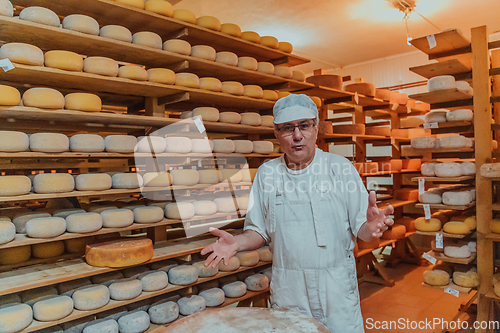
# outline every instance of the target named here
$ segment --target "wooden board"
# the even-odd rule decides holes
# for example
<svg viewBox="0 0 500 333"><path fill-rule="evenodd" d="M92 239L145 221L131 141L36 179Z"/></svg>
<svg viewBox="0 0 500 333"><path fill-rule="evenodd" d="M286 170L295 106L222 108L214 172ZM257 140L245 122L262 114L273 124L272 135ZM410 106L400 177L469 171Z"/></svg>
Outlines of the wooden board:
<svg viewBox="0 0 500 333"><path fill-rule="evenodd" d="M363 173L359 175L362 177L366 177L381 176L394 174L411 173L418 172L421 170L414 170L404 169L406 170L392 171L380 171L376 173Z"/></svg>
<svg viewBox="0 0 500 333"><path fill-rule="evenodd" d="M418 231L417 229L416 234L426 236L430 236L435 237L436 233L437 235L438 233L443 235L443 237L459 239L462 239L470 235L471 233L465 235L453 234L442 231L434 232Z"/></svg>
<svg viewBox="0 0 500 333"><path fill-rule="evenodd" d="M470 63L461 59L449 59L451 60L441 61L425 65L413 67L410 67L409 70L426 78L429 79L436 76L445 75L450 75L461 74L466 73L471 71L472 67L471 61Z"/></svg>
<svg viewBox="0 0 500 333"><path fill-rule="evenodd" d="M431 209L435 209L456 210L466 210L470 208L475 206L475 201L474 201L467 205L455 205L435 204L429 204L429 205ZM425 204L418 203L414 206L417 208L419 208L423 209L423 205Z"/></svg>
<svg viewBox="0 0 500 333"><path fill-rule="evenodd" d="M472 262L476 257L476 253L472 252L471 256L468 258L461 259L457 258L453 258L445 256L444 253L435 252L430 250L429 254L433 257L444 262L450 263L461 264L468 264Z"/></svg>
<svg viewBox="0 0 500 333"><path fill-rule="evenodd" d="M425 53L431 56L439 56L440 54L449 53L455 51L459 51L465 48L470 48L470 41L464 37L460 31L453 29L453 30L441 32L434 35L436 42L436 46L431 49L428 42L427 36L422 37L413 39L410 42L413 46Z"/></svg>
<svg viewBox="0 0 500 333"><path fill-rule="evenodd" d="M23 158L21 159L40 158L73 158L77 159L88 158L120 158L149 157L152 155L145 153L110 153L106 152L94 153L72 152L53 153L35 152L24 152L10 153L0 152L0 158L15 159ZM167 157L199 158L241 158L241 156L248 158L256 157L257 158L272 158L281 156L281 153L263 154L252 153L248 154L242 154L236 153L230 154L216 153L212 154L192 153L180 154L182 153L161 153L153 155L160 158Z"/></svg>
<svg viewBox="0 0 500 333"><path fill-rule="evenodd" d="M468 294L474 289L472 288L468 288L456 285L453 281L451 277L448 285L444 286L433 286L429 285L424 282L421 283L421 287L422 286L427 288L440 289L444 291L444 289L449 288L459 291L461 293Z"/></svg>
<svg viewBox="0 0 500 333"><path fill-rule="evenodd" d="M459 101L472 99L471 95L464 93L455 88L451 89L447 89L430 92L422 93L411 95L408 97L410 98L432 104Z"/></svg>
<svg viewBox="0 0 500 333"><path fill-rule="evenodd" d="M460 182L472 180L476 179L475 178L474 176L470 176L450 177L432 177L418 176L420 177L415 177L411 178L411 181L416 182L418 182L419 179L423 179L427 182L451 182L455 183Z"/></svg>
<svg viewBox="0 0 500 333"><path fill-rule="evenodd" d="M410 146L403 146L402 148L401 155L409 157L410 156L421 156L425 154L432 153L430 154L439 153L454 153L452 154L461 153L473 153L475 149L471 148L449 149L439 148L421 149L417 149L413 148Z"/></svg>

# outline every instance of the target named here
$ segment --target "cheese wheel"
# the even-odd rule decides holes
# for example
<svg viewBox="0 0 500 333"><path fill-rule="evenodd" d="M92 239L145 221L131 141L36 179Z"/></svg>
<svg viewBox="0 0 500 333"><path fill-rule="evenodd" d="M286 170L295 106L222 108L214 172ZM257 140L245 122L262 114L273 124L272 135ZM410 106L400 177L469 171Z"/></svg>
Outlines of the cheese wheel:
<svg viewBox="0 0 500 333"><path fill-rule="evenodd" d="M54 241L56 242L41 243L32 245L31 254L34 258L38 258L42 259L51 258L57 257L63 254L65 250L64 241Z"/></svg>
<svg viewBox="0 0 500 333"><path fill-rule="evenodd" d="M269 280L267 276L262 274L257 274L249 276L245 279L245 283L246 285L248 290L253 291L261 291L265 290L270 287L269 286Z"/></svg>
<svg viewBox="0 0 500 333"><path fill-rule="evenodd" d="M100 112L102 107L102 103L100 97L96 95L87 93L70 93L65 96L65 108L70 110L74 110L90 112Z"/></svg>
<svg viewBox="0 0 500 333"><path fill-rule="evenodd" d="M194 88L199 88L199 79L197 75L196 74L188 73L177 73L176 76L175 85Z"/></svg>
<svg viewBox="0 0 500 333"><path fill-rule="evenodd" d="M436 138L428 136L424 137L420 137L412 138L411 141L411 147L417 149L431 149L436 147Z"/></svg>
<svg viewBox="0 0 500 333"><path fill-rule="evenodd" d="M444 253L447 257L456 258L469 258L471 254L470 247L469 249L468 244L462 245L461 246L460 243L456 245L449 245L444 247Z"/></svg>
<svg viewBox="0 0 500 333"><path fill-rule="evenodd" d="M295 80L302 82L305 82L306 78L306 76L304 72L299 70L293 70L292 73L292 79Z"/></svg>
<svg viewBox="0 0 500 333"><path fill-rule="evenodd" d="M260 99L262 99L263 95L263 91L261 87L256 85L245 85L244 87L244 91L243 95L249 97Z"/></svg>
<svg viewBox="0 0 500 333"><path fill-rule="evenodd" d="M333 126L333 133L347 134L364 135L365 133L365 125L363 124L350 124L348 125L337 125Z"/></svg>
<svg viewBox="0 0 500 333"><path fill-rule="evenodd" d="M390 101L391 99L391 91L388 89L381 89L377 88L375 92L375 98L387 101Z"/></svg>
<svg viewBox="0 0 500 333"><path fill-rule="evenodd" d="M149 187L169 187L171 184L171 178L169 173L165 172L155 173L157 172L151 172L143 175L144 186Z"/></svg>
<svg viewBox="0 0 500 333"><path fill-rule="evenodd" d="M92 134L76 134L69 139L69 146L71 151L78 152L100 152L104 151L105 147L104 140L100 135Z"/></svg>
<svg viewBox="0 0 500 333"><path fill-rule="evenodd" d="M470 142L470 139L460 135L454 135L452 136L448 136L442 137L439 139L439 146L442 148L450 149L459 148L464 148L468 146Z"/></svg>
<svg viewBox="0 0 500 333"><path fill-rule="evenodd" d="M32 309L29 305L25 304L12 304L0 308L0 331L7 333L12 333L20 331L26 328L32 323L33 319L33 313Z"/></svg>
<svg viewBox="0 0 500 333"><path fill-rule="evenodd" d="M169 17L172 17L173 15L174 10L172 4L171 5L168 1L162 0L146 0L144 3L144 8L146 11L150 11L159 14Z"/></svg>
<svg viewBox="0 0 500 333"><path fill-rule="evenodd" d="M199 179L199 175L197 170L189 169L184 169L180 170L171 170L170 172L172 179L172 185L189 186L195 185L198 183Z"/></svg>
<svg viewBox="0 0 500 333"><path fill-rule="evenodd" d="M151 259L153 255L153 250L152 241L149 239L138 239L134 240L125 240L111 241L97 244L87 245L85 257L86 260L89 265L100 267L122 267L140 264Z"/></svg>
<svg viewBox="0 0 500 333"><path fill-rule="evenodd" d="M241 182L242 178L242 173L240 169L221 169L223 168L219 169L220 180L223 181L229 179L232 181L230 182L236 183Z"/></svg>
<svg viewBox="0 0 500 333"><path fill-rule="evenodd" d="M13 196L27 194L31 191L31 180L26 176L0 176L0 196Z"/></svg>
<svg viewBox="0 0 500 333"><path fill-rule="evenodd" d="M166 143L166 147L165 152L170 153L187 153L191 152L192 148L192 140L186 137L167 137L165 140Z"/></svg>
<svg viewBox="0 0 500 333"><path fill-rule="evenodd" d="M65 104L65 100L63 95L58 91L54 89L48 88L31 88L26 91L23 95L22 100L24 106L41 108L48 109L60 109L64 108Z"/></svg>
<svg viewBox="0 0 500 333"><path fill-rule="evenodd" d="M272 261L272 254L270 250L269 251L269 246L265 246L263 247L256 250L256 251L259 255L259 261L264 262L268 262Z"/></svg>
<svg viewBox="0 0 500 333"><path fill-rule="evenodd" d="M479 286L479 282L480 282L478 273L474 271L462 272L455 271L457 272L453 272L453 281L456 285L467 288L474 288Z"/></svg>
<svg viewBox="0 0 500 333"><path fill-rule="evenodd" d="M462 174L463 175L475 175L476 173L476 166L474 162L463 162L462 164L461 162Z"/></svg>
<svg viewBox="0 0 500 333"><path fill-rule="evenodd" d="M83 71L89 73L95 74L112 77L116 77L119 71L118 64L115 60L109 58L96 56L91 56L84 59Z"/></svg>
<svg viewBox="0 0 500 333"><path fill-rule="evenodd" d="M270 115L263 115L265 116L261 116L261 126L270 127L274 127L274 117Z"/></svg>
<svg viewBox="0 0 500 333"><path fill-rule="evenodd" d="M131 135L109 135L104 138L105 149L107 152L122 153L133 153L137 144L137 138Z"/></svg>
<svg viewBox="0 0 500 333"><path fill-rule="evenodd" d="M253 150L253 145L252 141L248 140L233 140L235 147L234 152L237 153L244 154L248 154L252 152Z"/></svg>
<svg viewBox="0 0 500 333"><path fill-rule="evenodd" d="M200 78L199 83L199 88L202 89L212 91L221 92L222 90L222 84L220 80L216 78L208 77L203 77L205 78Z"/></svg>
<svg viewBox="0 0 500 333"><path fill-rule="evenodd" d="M238 58L238 65L236 65L240 68L242 68L255 71L258 69L258 63L256 59L252 57L244 56Z"/></svg>
<svg viewBox="0 0 500 333"><path fill-rule="evenodd" d="M220 197L222 198L218 198L214 199L214 202L217 206L217 211L220 213L233 213L233 215L236 211L235 200L233 197Z"/></svg>
<svg viewBox="0 0 500 333"><path fill-rule="evenodd" d="M278 46L278 50L282 51L286 53L292 53L293 51L293 47L291 43L287 42L279 42Z"/></svg>
<svg viewBox="0 0 500 333"><path fill-rule="evenodd" d="M432 231L430 232L436 231L440 231L441 229L441 222L440 220L436 218L426 219L424 217L420 217L415 220L415 228L420 231Z"/></svg>
<svg viewBox="0 0 500 333"><path fill-rule="evenodd" d="M442 76L437 76L429 79L427 82L428 91L431 92L435 91L448 89L452 89L456 88L456 85L454 76L450 75L440 75Z"/></svg>
<svg viewBox="0 0 500 333"><path fill-rule="evenodd" d="M223 290L226 297L235 298L243 296L246 292L247 288L245 283L241 281L236 281L222 286L222 290Z"/></svg>
<svg viewBox="0 0 500 333"><path fill-rule="evenodd" d="M119 280L110 284L108 288L109 288L110 296L111 299L120 301L132 299L138 297L142 292L142 285L140 281L134 278L135 279L129 279Z"/></svg>
<svg viewBox="0 0 500 333"><path fill-rule="evenodd" d="M167 145L165 140L163 137L155 136L150 136L144 137L142 136L137 139L137 149L136 147L137 152L151 153L153 151L156 154L160 153L166 150L166 145ZM151 149L152 146L152 150Z"/></svg>
<svg viewBox="0 0 500 333"><path fill-rule="evenodd" d="M116 2L126 4L126 5L142 9L144 9L144 0L116 0Z"/></svg>
<svg viewBox="0 0 500 333"><path fill-rule="evenodd" d="M481 166L480 171L481 176L488 178L495 178L500 177L500 163L486 163Z"/></svg>
<svg viewBox="0 0 500 333"><path fill-rule="evenodd" d="M160 290L165 288L168 284L168 274L164 271L148 271L150 272L145 272L139 275L137 278L140 282L143 290L148 292Z"/></svg>
<svg viewBox="0 0 500 333"><path fill-rule="evenodd" d="M26 291L21 292L21 298L22 302L28 305L32 306L37 302L49 296L57 296L57 289L53 286L44 286L46 287L41 287L34 289L24 290Z"/></svg>
<svg viewBox="0 0 500 333"><path fill-rule="evenodd" d="M58 293L61 295L65 295L71 297L76 290L77 289L81 287L90 285L92 284L90 280L91 279L85 278L80 278L82 279L72 280L60 283L57 286Z"/></svg>
<svg viewBox="0 0 500 333"><path fill-rule="evenodd" d="M441 191L430 190L418 195L419 196L419 202L427 204L440 204L442 201L442 195Z"/></svg>
<svg viewBox="0 0 500 333"><path fill-rule="evenodd" d="M222 92L228 94L240 96L243 95L244 91L244 87L241 83L234 81L226 81L222 82Z"/></svg>
<svg viewBox="0 0 500 333"><path fill-rule="evenodd" d="M219 122L228 123L232 123L236 124L240 123L241 119L241 115L239 113L235 112L220 112L219 115Z"/></svg>
<svg viewBox="0 0 500 333"><path fill-rule="evenodd" d="M189 42L183 40L177 39L170 39L172 40L168 40L163 43L163 50L175 53L186 55L190 55L191 53L191 46Z"/></svg>
<svg viewBox="0 0 500 333"><path fill-rule="evenodd" d="M273 152L273 143L269 141L253 141L253 152L259 154L269 154Z"/></svg>
<svg viewBox="0 0 500 333"><path fill-rule="evenodd" d="M12 222L14 223L16 230L16 232L22 234L26 233L25 228L26 223L30 220L35 218L48 217L52 216L48 213L42 212L34 212L28 211L30 212L23 212L18 214L14 216Z"/></svg>
<svg viewBox="0 0 500 333"><path fill-rule="evenodd" d="M31 254L31 247L28 245L24 246L20 246L11 248L0 249L0 265L10 265L17 264L25 262L30 258Z"/></svg>
<svg viewBox="0 0 500 333"><path fill-rule="evenodd" d="M0 16L14 17L14 11L12 3L11 4L10 0L4 0L0 1Z"/></svg>
<svg viewBox="0 0 500 333"><path fill-rule="evenodd" d="M195 24L196 24L196 17L191 11L184 9L175 9L173 13L173 18L179 20L190 23Z"/></svg>
<svg viewBox="0 0 500 333"><path fill-rule="evenodd" d="M36 175L33 179L33 186L34 192L47 194L48 193L57 193L70 192L74 190L75 183L73 178L70 174L60 173L52 173L50 174L40 174Z"/></svg>
<svg viewBox="0 0 500 333"><path fill-rule="evenodd" d="M155 324L161 325L169 323L177 319L179 315L179 308L176 302L172 301L168 301L164 302L159 302L152 305L148 310L148 312L151 322Z"/></svg>
<svg viewBox="0 0 500 333"><path fill-rule="evenodd" d="M103 224L102 217L99 213L79 213L70 215L66 218L67 230L68 232L77 233L86 233L93 232L97 231L101 229Z"/></svg>
<svg viewBox="0 0 500 333"><path fill-rule="evenodd" d="M214 201L206 200L199 200L201 201L197 201L193 202L194 207L195 211L195 215L199 215L203 216L216 214L217 212L217 206Z"/></svg>
<svg viewBox="0 0 500 333"><path fill-rule="evenodd" d="M276 66L274 71L274 75L289 79L293 78L292 77L292 70L290 67L280 66Z"/></svg>
<svg viewBox="0 0 500 333"><path fill-rule="evenodd" d="M191 51L190 55L193 57L200 58L211 61L215 61L216 57L216 51L213 47L206 45L196 45L191 47Z"/></svg>
<svg viewBox="0 0 500 333"><path fill-rule="evenodd" d="M221 305L225 300L225 295L223 290L219 288L212 288L201 292L199 295L200 296L204 298L206 306L208 307L212 307Z"/></svg>
<svg viewBox="0 0 500 333"><path fill-rule="evenodd" d="M180 265L171 268L168 272L168 279L171 284L180 285L187 285L196 282L198 278L198 269L191 265Z"/></svg>
<svg viewBox="0 0 500 333"><path fill-rule="evenodd" d="M25 228L26 233L29 237L38 238L48 238L55 237L62 234L66 231L66 223L65 219L57 217L43 217L31 219L26 223Z"/></svg>
<svg viewBox="0 0 500 333"><path fill-rule="evenodd" d="M217 153L233 153L235 149L235 145L233 141L234 140L220 139L214 139L216 140L212 140L214 146L213 151Z"/></svg>
<svg viewBox="0 0 500 333"><path fill-rule="evenodd" d="M476 229L477 224L476 217L477 216L468 216L463 222L468 226L470 230L472 230Z"/></svg>
<svg viewBox="0 0 500 333"><path fill-rule="evenodd" d="M255 126L260 126L261 124L261 116L259 113L253 112L246 112L241 114L241 124Z"/></svg>
<svg viewBox="0 0 500 333"><path fill-rule="evenodd" d="M0 244L4 244L14 240L16 233L16 228L14 224L12 222L8 221L1 221L0 219Z"/></svg>
<svg viewBox="0 0 500 333"><path fill-rule="evenodd" d="M45 322L48 321L55 321L63 318L69 315L73 310L73 301L71 297L67 296L56 296L36 302L33 306L33 316L36 320Z"/></svg>
<svg viewBox="0 0 500 333"><path fill-rule="evenodd" d="M119 67L118 76L118 77L125 78L133 80L142 81L147 81L148 79L148 72L142 67L134 65L126 65Z"/></svg>
<svg viewBox="0 0 500 333"><path fill-rule="evenodd" d="M137 188L142 187L143 183L143 179L142 178L139 174L133 173L117 173L112 176L112 188L117 189L124 189Z"/></svg>
<svg viewBox="0 0 500 333"><path fill-rule="evenodd" d="M468 191L449 191L443 193L442 198L443 204L448 205L468 205L472 200L472 196L470 192Z"/></svg>
<svg viewBox="0 0 500 333"><path fill-rule="evenodd" d="M500 219L491 219L489 223L490 230L494 233L500 233Z"/></svg>
<svg viewBox="0 0 500 333"><path fill-rule="evenodd" d="M366 82L363 82L359 83L355 83L344 86L344 90L348 92L356 93L367 96L372 97L376 96L375 95L375 84L373 83Z"/></svg>
<svg viewBox="0 0 500 333"><path fill-rule="evenodd" d="M246 210L248 209L249 197L250 196L239 196L235 199L237 199L237 203L239 211L240 210Z"/></svg>
<svg viewBox="0 0 500 333"><path fill-rule="evenodd" d="M253 31L243 31L240 36L242 39L250 41L250 42L259 43L261 38L259 34Z"/></svg>
<svg viewBox="0 0 500 333"><path fill-rule="evenodd" d="M433 286L447 286L449 283L450 276L449 276L448 272L441 270L435 269L437 270L426 270L423 274L423 279L426 284Z"/></svg>
<svg viewBox="0 0 500 333"><path fill-rule="evenodd" d="M211 265L206 267L205 268L204 261L199 261L201 262L196 262L191 266L194 266L198 271L198 277L211 277L217 274L218 272L218 266L212 267Z"/></svg>
<svg viewBox="0 0 500 333"><path fill-rule="evenodd" d="M87 311L97 309L109 303L110 297L110 293L108 288L103 285L97 284L95 285L85 286L77 289L73 294L72 297L74 304L75 309L83 311Z"/></svg>
<svg viewBox="0 0 500 333"><path fill-rule="evenodd" d="M209 169L205 169L207 170L198 170L199 176L199 183L202 184L217 184L219 181L219 174L217 170Z"/></svg>
<svg viewBox="0 0 500 333"><path fill-rule="evenodd" d="M459 110L452 111L448 111L446 114L446 120L449 121L472 121L474 116L472 110L468 109L457 109Z"/></svg>
<svg viewBox="0 0 500 333"><path fill-rule="evenodd" d="M231 52L223 51L221 52L217 52L216 55L215 62L221 63L232 66L237 66L238 64L238 57L235 53Z"/></svg>
<svg viewBox="0 0 500 333"><path fill-rule="evenodd" d="M258 62L257 71L268 74L273 75L274 73L275 67L272 63L268 62Z"/></svg>
<svg viewBox="0 0 500 333"><path fill-rule="evenodd" d="M43 66L44 61L44 57L43 53L41 49L35 46L29 44L21 43L9 43L3 45L0 49L0 59L7 58L13 63L17 63L36 66Z"/></svg>
<svg viewBox="0 0 500 333"><path fill-rule="evenodd" d="M94 320L88 323L83 329L82 333L99 333L103 332L110 333L118 333L119 331L119 327L117 322L115 319L107 318L105 319Z"/></svg>
<svg viewBox="0 0 500 333"><path fill-rule="evenodd" d="M221 27L220 31L223 33L233 36L237 37L241 37L241 29L238 25L230 23L223 23L222 25L221 23Z"/></svg>
<svg viewBox="0 0 500 333"><path fill-rule="evenodd" d="M421 172L423 176L426 176L431 177L435 176L435 167L437 163L423 163L421 166Z"/></svg>
<svg viewBox="0 0 500 333"><path fill-rule="evenodd" d="M221 25L220 21L216 17L210 16L201 16L196 19L196 24L198 25L212 30L219 31L221 30Z"/></svg>
<svg viewBox="0 0 500 333"><path fill-rule="evenodd" d="M14 131L0 131L0 152L20 152L28 150L29 146L29 139L28 135L22 132ZM0 94L1 92L1 86L0 88Z"/></svg>
<svg viewBox="0 0 500 333"><path fill-rule="evenodd" d="M0 105L3 106L16 106L20 105L21 101L21 95L19 91L15 88L10 86L4 85L0 85ZM4 132L8 132L6 131L1 131ZM2 143L5 144L7 143Z"/></svg>
<svg viewBox="0 0 500 333"><path fill-rule="evenodd" d="M234 256L229 259L227 264L226 265L224 260L222 260L220 261L218 267L219 271L224 272L231 272L237 270L240 266L240 262L238 258L239 257Z"/></svg>
<svg viewBox="0 0 500 333"><path fill-rule="evenodd" d="M445 223L443 227L443 231L448 233L455 234L462 234L464 235L469 233L470 231L468 225L463 222L455 221L451 221L446 223Z"/></svg>
<svg viewBox="0 0 500 333"><path fill-rule="evenodd" d="M219 110L215 108L211 107L198 107L194 109L193 110L192 117L196 117L199 116L201 117L203 121L211 121L215 122L219 120ZM200 83L201 85L201 80Z"/></svg>
<svg viewBox="0 0 500 333"><path fill-rule="evenodd" d="M62 22L62 28L96 36L99 35L99 25L97 21L93 18L89 16L85 15L77 14L72 14L65 17Z"/></svg>
<svg viewBox="0 0 500 333"><path fill-rule="evenodd" d="M66 135L58 133L36 133L29 136L30 145L30 151L49 152L60 152L69 151L69 139Z"/></svg>
<svg viewBox="0 0 500 333"><path fill-rule="evenodd" d="M59 27L61 23L59 18L57 14L51 10L43 7L35 6L25 7L19 14L19 19L56 27Z"/></svg>
<svg viewBox="0 0 500 333"><path fill-rule="evenodd" d="M195 214L195 209L193 204L189 202L178 202L176 203L171 203L166 205L165 210L165 216L170 219L177 219L186 220L192 218Z"/></svg>
<svg viewBox="0 0 500 333"><path fill-rule="evenodd" d="M145 31L141 31L136 33L132 35L132 43L137 45L144 46L156 49L162 49L162 41L161 37L157 34L152 32Z"/></svg>
<svg viewBox="0 0 500 333"><path fill-rule="evenodd" d="M400 224L405 226L407 232L412 232L416 231L415 223L415 219L410 217L405 216L395 220L395 224Z"/></svg>
<svg viewBox="0 0 500 333"><path fill-rule="evenodd" d="M259 260L259 256L258 252L254 251L242 251L235 254L235 256L239 259L241 267L242 266L254 266L258 264Z"/></svg>
<svg viewBox="0 0 500 333"><path fill-rule="evenodd" d="M277 38L272 36L262 36L260 39L260 44L273 49L278 49L279 45L279 42Z"/></svg>
<svg viewBox="0 0 500 333"><path fill-rule="evenodd" d="M81 174L76 177L75 182L75 187L77 190L88 191L97 191L110 189L112 186L112 179L110 175L106 174Z"/></svg>
<svg viewBox="0 0 500 333"><path fill-rule="evenodd" d="M381 238L386 239L394 239L392 240L404 239L406 234L406 227L403 225L399 224L395 224L387 230L382 234Z"/></svg>
<svg viewBox="0 0 500 333"><path fill-rule="evenodd" d="M272 90L263 90L263 94L262 98L266 100L275 101L276 101L279 99L278 94L276 91ZM264 126L268 126L266 125L261 125ZM267 115L266 117L268 117Z"/></svg>
<svg viewBox="0 0 500 333"><path fill-rule="evenodd" d="M175 84L175 72L169 69L163 68L152 68L147 70L147 73L148 81L153 82L161 83L171 85ZM166 0L162 0L160 1L164 1Z"/></svg>
<svg viewBox="0 0 500 333"><path fill-rule="evenodd" d="M194 153L211 153L212 151L212 146L211 141L206 138L204 139L191 139L191 152Z"/></svg>
<svg viewBox="0 0 500 333"><path fill-rule="evenodd" d="M130 31L130 30L125 27L118 25L107 25L102 27L101 27L99 32L99 36L130 43L132 42L132 35Z"/></svg>
<svg viewBox="0 0 500 333"><path fill-rule="evenodd" d="M78 54L73 52L60 50L53 50L45 53L44 58L44 63L46 67L56 68L64 70L81 72L83 69L83 58Z"/></svg>
<svg viewBox="0 0 500 333"><path fill-rule="evenodd" d="M206 305L205 300L204 298L198 295L193 295L190 297L184 297L180 299L177 303L179 307L179 313L186 316L198 312L205 310Z"/></svg>
<svg viewBox="0 0 500 333"><path fill-rule="evenodd" d="M134 218L134 222L139 223L153 223L158 222L163 220L163 209L159 207L153 206L150 206L146 207L138 207L133 210Z"/></svg>
<svg viewBox="0 0 500 333"><path fill-rule="evenodd" d="M462 167L460 163L437 163L435 166L435 175L438 177L460 177L462 174Z"/></svg>
<svg viewBox="0 0 500 333"><path fill-rule="evenodd" d="M473 90L469 83L465 81L456 81L456 88L461 92L469 95L473 95Z"/></svg>

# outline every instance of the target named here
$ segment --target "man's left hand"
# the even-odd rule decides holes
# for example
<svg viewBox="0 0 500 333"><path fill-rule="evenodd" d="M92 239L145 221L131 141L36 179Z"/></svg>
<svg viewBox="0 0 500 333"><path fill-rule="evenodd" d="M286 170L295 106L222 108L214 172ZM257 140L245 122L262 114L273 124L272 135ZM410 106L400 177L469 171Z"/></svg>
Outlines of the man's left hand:
<svg viewBox="0 0 500 333"><path fill-rule="evenodd" d="M384 209L378 209L376 202L376 195L375 191L370 191L369 196L369 200L367 212L367 228L369 232L372 237L381 237L383 233L388 229L388 227L394 225L394 220L388 216L394 213L394 208L390 205Z"/></svg>

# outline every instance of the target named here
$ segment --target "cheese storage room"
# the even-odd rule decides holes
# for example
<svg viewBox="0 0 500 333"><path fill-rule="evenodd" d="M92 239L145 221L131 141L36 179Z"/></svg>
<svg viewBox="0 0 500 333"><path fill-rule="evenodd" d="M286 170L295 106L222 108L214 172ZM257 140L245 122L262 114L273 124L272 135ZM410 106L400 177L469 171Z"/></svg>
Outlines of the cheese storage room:
<svg viewBox="0 0 500 333"><path fill-rule="evenodd" d="M49 333L216 333L500 332L500 118L500 2L496 0L334 0L330 1L154 0L0 0L0 333L30 332Z"/></svg>

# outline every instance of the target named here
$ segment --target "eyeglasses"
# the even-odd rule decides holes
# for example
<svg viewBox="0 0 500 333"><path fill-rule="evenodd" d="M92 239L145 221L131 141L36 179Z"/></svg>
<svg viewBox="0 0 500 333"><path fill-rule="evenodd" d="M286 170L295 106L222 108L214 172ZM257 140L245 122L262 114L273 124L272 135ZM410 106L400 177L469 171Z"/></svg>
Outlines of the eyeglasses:
<svg viewBox="0 0 500 333"><path fill-rule="evenodd" d="M304 122L297 125L286 125L278 129L281 132L282 136L288 136L293 135L294 131L295 133L295 128L298 128L301 133L304 134L310 134L316 124L313 122Z"/></svg>

